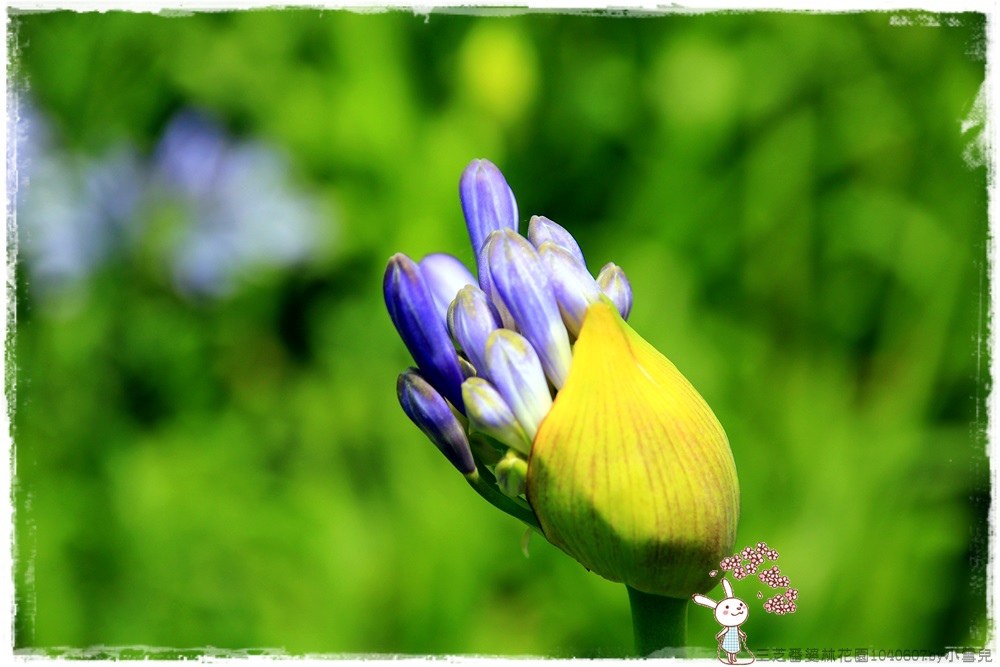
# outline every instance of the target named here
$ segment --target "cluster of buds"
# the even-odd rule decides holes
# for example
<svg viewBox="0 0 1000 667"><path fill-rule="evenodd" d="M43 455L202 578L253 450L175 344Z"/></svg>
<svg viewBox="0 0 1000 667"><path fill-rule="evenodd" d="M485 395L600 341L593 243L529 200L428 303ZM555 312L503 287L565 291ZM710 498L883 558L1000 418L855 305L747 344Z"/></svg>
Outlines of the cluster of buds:
<svg viewBox="0 0 1000 667"><path fill-rule="evenodd" d="M473 160L460 178L460 198L477 264L477 278L454 256L433 253L417 262L400 253L389 259L383 291L390 317L417 365L398 376L397 392L402 409L483 497L540 532L551 542L598 574L645 592L683 598L704 587L704 568L732 548L739 511L738 481L727 438L710 408L674 366L626 324L632 305L632 287L621 268L610 262L594 278L573 235L545 216L530 217L526 237L518 234L518 203L500 171L487 160Z"/></svg>

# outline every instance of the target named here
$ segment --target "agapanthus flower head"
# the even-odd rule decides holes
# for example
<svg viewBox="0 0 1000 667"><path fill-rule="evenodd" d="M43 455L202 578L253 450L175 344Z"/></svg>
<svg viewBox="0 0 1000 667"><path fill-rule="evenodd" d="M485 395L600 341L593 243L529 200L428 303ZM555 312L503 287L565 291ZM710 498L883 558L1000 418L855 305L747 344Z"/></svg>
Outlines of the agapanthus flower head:
<svg viewBox="0 0 1000 667"><path fill-rule="evenodd" d="M711 409L678 370L626 323L633 306L632 287L622 268L610 262L594 278L578 243L569 230L543 216L531 216L525 237L518 233L518 205L505 178L489 160L473 160L461 175L459 193L477 267L478 279L454 257L434 253L417 262L399 253L389 260L384 285L387 309L417 367L400 376L399 399L406 413L488 501L523 520L593 572L646 593L685 598L711 586L706 573L733 547L739 511L739 482L726 435ZM748 574L735 557L721 561L722 570Z"/></svg>

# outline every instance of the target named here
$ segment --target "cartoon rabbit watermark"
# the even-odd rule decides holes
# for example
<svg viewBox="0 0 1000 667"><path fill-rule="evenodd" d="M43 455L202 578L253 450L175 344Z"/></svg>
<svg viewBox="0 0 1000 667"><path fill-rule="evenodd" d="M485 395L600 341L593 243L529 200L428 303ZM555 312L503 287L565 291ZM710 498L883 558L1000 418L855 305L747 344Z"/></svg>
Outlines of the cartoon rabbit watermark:
<svg viewBox="0 0 1000 667"><path fill-rule="evenodd" d="M732 585L723 577L722 584L726 597L718 602L700 594L695 594L692 599L698 605L714 609L716 619L724 629L716 635L719 645L717 656L721 663L731 665L750 665L756 660L746 643L746 635L739 627L747 620L749 613L748 605L742 600L734 596ZM749 659L737 659L741 644L749 655ZM721 657L723 652L727 653L725 658Z"/></svg>
<svg viewBox="0 0 1000 667"><path fill-rule="evenodd" d="M791 588L790 577L782 574L778 566L763 567L764 563L777 561L780 554L764 542L758 542L720 560L719 569L710 571L709 576L714 577L721 573L731 573L732 578L738 581L756 576L760 583L771 589L785 589L783 593L779 591L764 601L762 606L765 612L781 616L796 613L799 589ZM755 656L746 643L747 634L739 628L748 619L749 605L740 598L735 597L732 584L725 577L721 581L726 597L718 603L699 593L691 597L696 604L714 609L716 619L723 628L715 637L719 644L717 655L720 662L727 665L749 665L755 662ZM742 646L749 658L738 658ZM764 599L764 594L760 590L756 594L757 599Z"/></svg>

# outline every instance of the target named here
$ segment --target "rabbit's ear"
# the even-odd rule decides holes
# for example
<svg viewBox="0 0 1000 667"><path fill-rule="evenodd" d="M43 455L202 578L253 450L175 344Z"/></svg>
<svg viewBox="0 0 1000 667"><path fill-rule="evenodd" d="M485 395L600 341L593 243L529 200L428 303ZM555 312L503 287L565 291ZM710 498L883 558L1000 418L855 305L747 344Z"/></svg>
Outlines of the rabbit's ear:
<svg viewBox="0 0 1000 667"><path fill-rule="evenodd" d="M733 588L729 581L725 579L722 579L722 585L726 595L726 597L730 598L734 597Z"/></svg>
<svg viewBox="0 0 1000 667"><path fill-rule="evenodd" d="M699 594L694 594L692 599L695 603L701 606L712 608L714 609L717 605L717 603L711 599L703 595Z"/></svg>

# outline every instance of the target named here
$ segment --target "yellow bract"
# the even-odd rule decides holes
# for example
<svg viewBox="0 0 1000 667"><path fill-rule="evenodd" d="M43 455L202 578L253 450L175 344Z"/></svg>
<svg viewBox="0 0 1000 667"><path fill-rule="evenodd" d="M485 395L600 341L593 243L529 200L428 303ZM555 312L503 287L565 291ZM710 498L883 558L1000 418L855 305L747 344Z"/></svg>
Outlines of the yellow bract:
<svg viewBox="0 0 1000 667"><path fill-rule="evenodd" d="M600 301L589 308L574 350L570 374L533 441L528 471L527 496L547 539L596 573L648 593L684 598L712 587L708 574L733 548L739 515L739 489L735 466L726 433L705 401L669 360L633 331L608 301Z"/></svg>

